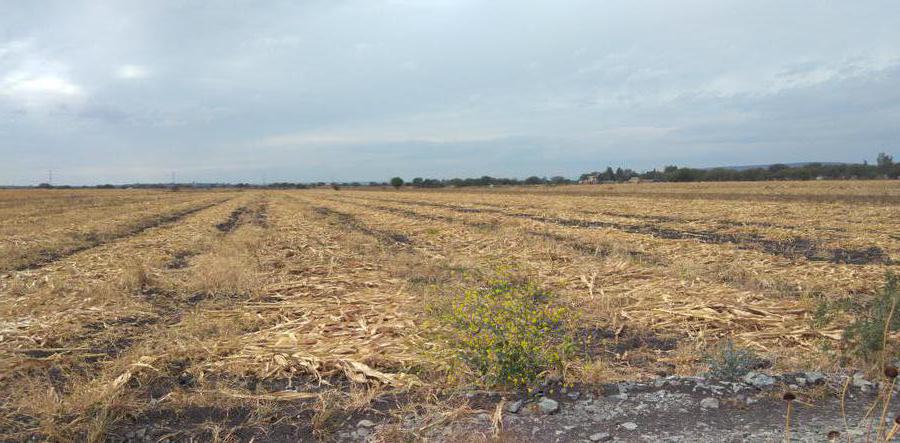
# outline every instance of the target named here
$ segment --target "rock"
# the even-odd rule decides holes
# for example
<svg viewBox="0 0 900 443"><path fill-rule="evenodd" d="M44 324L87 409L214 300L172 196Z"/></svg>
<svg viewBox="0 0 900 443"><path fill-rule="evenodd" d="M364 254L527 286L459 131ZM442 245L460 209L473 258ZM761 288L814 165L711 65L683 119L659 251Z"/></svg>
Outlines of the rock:
<svg viewBox="0 0 900 443"><path fill-rule="evenodd" d="M760 389L774 385L775 379L772 377L762 373L753 372L749 372L743 377L743 381L748 384Z"/></svg>
<svg viewBox="0 0 900 443"><path fill-rule="evenodd" d="M825 375L820 372L807 372L803 374L807 383L812 384L816 384L825 381Z"/></svg>
<svg viewBox="0 0 900 443"><path fill-rule="evenodd" d="M372 421L365 419L358 421L357 426L359 428L372 428L376 425Z"/></svg>
<svg viewBox="0 0 900 443"><path fill-rule="evenodd" d="M707 397L700 401L700 407L704 409L718 409L720 405L719 404L719 400L713 397Z"/></svg>
<svg viewBox="0 0 900 443"><path fill-rule="evenodd" d="M519 412L523 406L524 402L523 400L517 400L512 402L511 402L506 405L506 411L514 414Z"/></svg>
<svg viewBox="0 0 900 443"><path fill-rule="evenodd" d="M572 391L567 394L567 397L575 402L576 399L577 401L581 394L577 391Z"/></svg>
<svg viewBox="0 0 900 443"><path fill-rule="evenodd" d="M632 422L626 422L621 424L621 427L627 430L632 431L636 430L638 426L636 423Z"/></svg>
<svg viewBox="0 0 900 443"><path fill-rule="evenodd" d="M606 442L611 440L612 438L610 434L608 433L602 432L598 432L600 433L596 433L589 436L589 440L593 442Z"/></svg>
<svg viewBox="0 0 900 443"><path fill-rule="evenodd" d="M545 388L551 386L555 384L559 384L562 380L561 377L554 375L550 375L552 376L548 376L542 383L541 386Z"/></svg>
<svg viewBox="0 0 900 443"><path fill-rule="evenodd" d="M545 397L538 402L538 406L543 414L552 414L558 411L559 405L557 401Z"/></svg>
<svg viewBox="0 0 900 443"><path fill-rule="evenodd" d="M628 394L624 393L619 393L621 394L617 394L609 396L610 398L625 401L623 400L627 400L629 398Z"/></svg>
<svg viewBox="0 0 900 443"><path fill-rule="evenodd" d="M852 384L853 386L859 388L867 388L873 385L872 383L865 379L861 373L858 373L853 375Z"/></svg>
<svg viewBox="0 0 900 443"><path fill-rule="evenodd" d="M363 438L369 436L372 432L373 431L367 428L361 427L356 430L355 433L358 437Z"/></svg>

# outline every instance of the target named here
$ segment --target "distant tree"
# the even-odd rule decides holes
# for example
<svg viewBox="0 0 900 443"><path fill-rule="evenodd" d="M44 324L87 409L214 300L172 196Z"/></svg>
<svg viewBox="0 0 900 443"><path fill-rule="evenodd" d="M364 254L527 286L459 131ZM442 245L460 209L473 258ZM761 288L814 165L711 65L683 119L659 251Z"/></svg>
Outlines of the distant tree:
<svg viewBox="0 0 900 443"><path fill-rule="evenodd" d="M703 179L704 175L704 171L699 169L685 168L679 168L669 176L668 175L668 180L678 182L684 182L699 181Z"/></svg>
<svg viewBox="0 0 900 443"><path fill-rule="evenodd" d="M46 189L50 189L54 187L51 184L47 183L39 183L41 184L37 185L37 188Z"/></svg>
<svg viewBox="0 0 900 443"><path fill-rule="evenodd" d="M645 172L646 173L642 174L642 178L649 180L662 180L665 178L663 173L654 168L653 170Z"/></svg>
<svg viewBox="0 0 900 443"><path fill-rule="evenodd" d="M546 181L540 177L534 176L532 176L525 179L524 183L527 185L535 185L542 184Z"/></svg>
<svg viewBox="0 0 900 443"><path fill-rule="evenodd" d="M611 181L615 180L615 174L612 168L608 166L605 171L600 178L605 181Z"/></svg>
<svg viewBox="0 0 900 443"><path fill-rule="evenodd" d="M595 172L581 174L579 177L578 181L583 181L588 179L592 176L599 177L600 173L595 171Z"/></svg>
<svg viewBox="0 0 900 443"><path fill-rule="evenodd" d="M784 164L773 164L768 167L768 171L771 173L777 173L784 170L789 169L790 167Z"/></svg>
<svg viewBox="0 0 900 443"><path fill-rule="evenodd" d="M709 181L725 181L734 180L737 174L736 171L730 169L724 168L716 168L709 170L706 174L705 179Z"/></svg>
<svg viewBox="0 0 900 443"><path fill-rule="evenodd" d="M391 186L396 187L394 188L398 189L403 186L405 182L404 181L401 177L393 177L390 181Z"/></svg>
<svg viewBox="0 0 900 443"><path fill-rule="evenodd" d="M555 176L550 178L550 182L555 185L567 184L571 182L570 180L564 177L560 176Z"/></svg>
<svg viewBox="0 0 900 443"><path fill-rule="evenodd" d="M888 174L892 170L894 165L893 156L887 154L882 152L877 155L876 163L878 171L884 174Z"/></svg>

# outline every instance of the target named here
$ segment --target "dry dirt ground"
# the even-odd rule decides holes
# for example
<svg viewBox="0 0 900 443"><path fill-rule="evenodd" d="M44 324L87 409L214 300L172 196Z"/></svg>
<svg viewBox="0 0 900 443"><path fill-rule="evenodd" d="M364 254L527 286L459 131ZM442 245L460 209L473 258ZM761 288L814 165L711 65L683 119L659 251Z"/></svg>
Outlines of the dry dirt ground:
<svg viewBox="0 0 900 443"><path fill-rule="evenodd" d="M0 439L7 441L627 441L779 441L785 438L786 390L797 393L789 428L792 440L825 442L829 431L841 432L840 440L866 441L868 423L882 415L881 405L869 410L885 387L880 364L850 355L843 331L860 313L848 307L874 298L900 259L900 184L889 182L589 186L429 191L399 190L195 191L0 191ZM445 339L433 308L499 272L511 270L546 290L573 315L567 322L575 337L592 339L528 395L482 383ZM758 355L757 377L735 383L695 377L708 371L704 356L726 339ZM897 337L889 333L885 339L892 350ZM890 421L896 412L891 405L884 414Z"/></svg>

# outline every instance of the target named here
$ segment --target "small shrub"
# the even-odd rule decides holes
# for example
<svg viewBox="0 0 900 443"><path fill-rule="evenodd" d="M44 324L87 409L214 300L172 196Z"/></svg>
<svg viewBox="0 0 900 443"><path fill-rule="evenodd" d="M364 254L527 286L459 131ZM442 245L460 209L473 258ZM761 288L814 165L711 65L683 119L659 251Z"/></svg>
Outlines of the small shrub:
<svg viewBox="0 0 900 443"><path fill-rule="evenodd" d="M551 294L529 283L520 283L498 278L484 287L465 292L440 318L451 331L450 340L459 357L487 383L519 387L531 386L541 375L553 369L561 369L574 346L563 325L566 310L551 303Z"/></svg>
<svg viewBox="0 0 900 443"><path fill-rule="evenodd" d="M900 307L900 277L892 273L887 273L886 281L884 286L870 303L861 306L856 320L847 327L844 334L845 340L850 344L848 348L851 352L867 361L871 361L884 350L886 338L890 333L900 330L900 313L896 312Z"/></svg>
<svg viewBox="0 0 900 443"><path fill-rule="evenodd" d="M707 353L704 358L705 362L709 366L708 377L724 380L734 381L739 379L754 369L761 366L763 362L752 350L744 348L736 347L730 338L718 346L711 352Z"/></svg>
<svg viewBox="0 0 900 443"><path fill-rule="evenodd" d="M839 320L842 314L852 311L856 307L854 301L850 298L830 299L820 294L813 294L817 301L812 312L810 322L812 327L817 328L823 328Z"/></svg>
<svg viewBox="0 0 900 443"><path fill-rule="evenodd" d="M139 293L152 284L152 275L146 264L133 258L125 263L120 279L120 286L126 291L134 293Z"/></svg>

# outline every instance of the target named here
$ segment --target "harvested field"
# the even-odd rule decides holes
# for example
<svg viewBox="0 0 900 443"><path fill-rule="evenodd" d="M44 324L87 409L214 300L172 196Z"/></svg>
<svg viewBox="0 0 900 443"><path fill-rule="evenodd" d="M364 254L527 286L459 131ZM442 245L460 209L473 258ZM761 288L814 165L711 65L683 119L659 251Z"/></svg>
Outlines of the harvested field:
<svg viewBox="0 0 900 443"><path fill-rule="evenodd" d="M650 383L665 377L705 374L709 351L727 340L756 355L753 369L782 374L808 370L841 375L854 368L871 375L887 360L856 355L845 333L884 286L887 272L900 270L900 182L841 183L648 184L418 191L410 189L181 192L131 191L1 191L0 200L0 440L99 441L284 441L416 440L567 439L513 420L500 432L505 401L515 399L517 388L485 381L444 332L443 313L499 275L530 282L558 306L573 344L563 363L540 374L551 382L520 387L550 396L555 382L599 397L612 382ZM884 334L886 351L895 350L899 336ZM552 392L566 407L578 399ZM562 414L553 423L568 433ZM859 397L849 407L866 409Z"/></svg>

